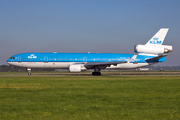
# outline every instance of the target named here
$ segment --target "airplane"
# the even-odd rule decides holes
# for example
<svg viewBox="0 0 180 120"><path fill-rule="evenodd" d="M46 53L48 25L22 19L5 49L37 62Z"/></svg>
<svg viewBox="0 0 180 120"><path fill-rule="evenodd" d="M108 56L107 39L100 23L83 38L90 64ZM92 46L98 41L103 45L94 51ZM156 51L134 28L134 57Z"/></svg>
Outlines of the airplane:
<svg viewBox="0 0 180 120"><path fill-rule="evenodd" d="M23 67L27 68L28 74L30 77L31 73L31 69L34 68L44 68L65 69L69 69L69 72L75 73L88 70L90 69L94 69L94 72L92 72L93 77L94 76L100 76L101 72L99 71L106 69L110 70L113 69L117 70L124 69L130 69L142 67L155 64L160 62L164 62L167 55L167 53L172 52L172 46L168 45L162 45L162 44L167 33L169 29L170 28L162 28L144 45L135 45L134 50L136 54L132 54L110 53L89 53L91 52L85 53L59 53L55 52L51 53L23 53L14 55L10 57L7 61L7 63L14 66Z"/></svg>

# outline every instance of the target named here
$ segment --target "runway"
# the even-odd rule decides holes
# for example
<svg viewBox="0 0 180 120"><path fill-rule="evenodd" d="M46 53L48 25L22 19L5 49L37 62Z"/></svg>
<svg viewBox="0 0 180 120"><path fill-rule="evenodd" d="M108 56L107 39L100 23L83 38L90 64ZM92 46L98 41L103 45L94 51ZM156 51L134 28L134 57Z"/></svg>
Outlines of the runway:
<svg viewBox="0 0 180 120"><path fill-rule="evenodd" d="M165 72L157 71L149 72L133 71L123 72L125 71L121 72L122 71L118 72L114 72L116 71L110 72L112 71L108 72L104 71L102 72L102 76L180 76L180 72L178 71L171 71ZM33 71L31 76L36 77L40 77L53 76L51 77L56 76L57 78L57 76L61 77L62 76L92 76L91 73L92 72L86 72L76 73L60 72L34 72L33 74ZM1 72L1 73L0 77L9 76L22 76L26 77L28 76L26 72L11 72L13 73L9 72Z"/></svg>

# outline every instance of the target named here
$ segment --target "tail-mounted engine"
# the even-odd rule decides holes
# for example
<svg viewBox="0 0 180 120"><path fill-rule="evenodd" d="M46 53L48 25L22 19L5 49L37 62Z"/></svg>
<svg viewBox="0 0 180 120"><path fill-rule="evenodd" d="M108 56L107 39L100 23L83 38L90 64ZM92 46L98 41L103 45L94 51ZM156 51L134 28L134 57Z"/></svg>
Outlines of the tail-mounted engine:
<svg viewBox="0 0 180 120"><path fill-rule="evenodd" d="M140 53L155 54L162 54L172 52L172 46L164 45L148 46L150 45L136 45L134 50L136 53Z"/></svg>

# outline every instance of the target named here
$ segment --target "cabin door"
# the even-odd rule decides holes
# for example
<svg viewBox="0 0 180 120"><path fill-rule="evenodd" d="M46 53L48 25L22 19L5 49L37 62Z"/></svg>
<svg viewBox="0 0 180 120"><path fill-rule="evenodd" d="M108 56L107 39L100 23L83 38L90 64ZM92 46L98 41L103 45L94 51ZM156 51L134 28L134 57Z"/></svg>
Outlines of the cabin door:
<svg viewBox="0 0 180 120"><path fill-rule="evenodd" d="M48 61L48 57L46 55L44 58L44 62L47 63Z"/></svg>
<svg viewBox="0 0 180 120"><path fill-rule="evenodd" d="M84 57L83 60L83 62L87 62L87 57Z"/></svg>
<svg viewBox="0 0 180 120"><path fill-rule="evenodd" d="M21 57L22 56L18 57L18 62L21 62Z"/></svg>

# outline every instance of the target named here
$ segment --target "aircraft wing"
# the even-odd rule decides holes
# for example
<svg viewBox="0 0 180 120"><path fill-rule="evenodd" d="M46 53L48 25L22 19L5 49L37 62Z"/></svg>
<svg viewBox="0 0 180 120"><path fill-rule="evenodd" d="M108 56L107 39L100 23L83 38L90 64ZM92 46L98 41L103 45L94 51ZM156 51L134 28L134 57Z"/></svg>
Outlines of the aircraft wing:
<svg viewBox="0 0 180 120"><path fill-rule="evenodd" d="M105 65L115 65L125 63L128 61L123 61L121 62L89 62L84 65L87 66L92 66Z"/></svg>
<svg viewBox="0 0 180 120"><path fill-rule="evenodd" d="M97 66L101 66L108 67L111 65L115 65L116 66L118 64L128 63L134 61L136 59L137 55L135 55L132 57L127 61L113 62L89 62L83 65L87 68L92 68Z"/></svg>
<svg viewBox="0 0 180 120"><path fill-rule="evenodd" d="M163 54L165 55L162 55L155 57L144 60L147 61L147 62L157 60L163 57L167 56L167 54Z"/></svg>

